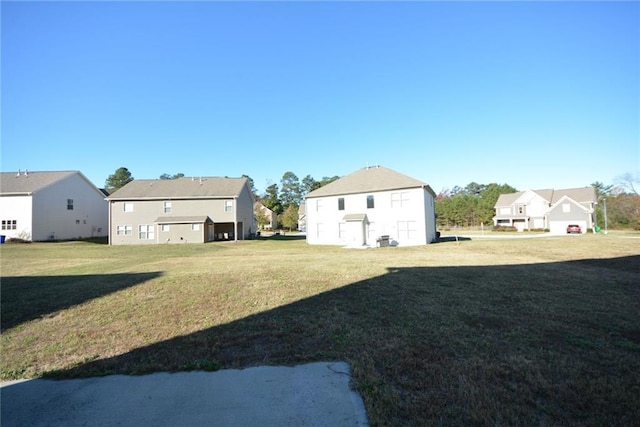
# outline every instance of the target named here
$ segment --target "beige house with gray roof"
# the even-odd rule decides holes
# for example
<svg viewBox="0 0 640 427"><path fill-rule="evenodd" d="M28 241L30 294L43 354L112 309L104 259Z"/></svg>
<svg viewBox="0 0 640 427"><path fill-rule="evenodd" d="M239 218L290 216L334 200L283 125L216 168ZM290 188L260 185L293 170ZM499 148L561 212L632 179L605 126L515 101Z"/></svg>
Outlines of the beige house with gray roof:
<svg viewBox="0 0 640 427"><path fill-rule="evenodd" d="M113 245L173 243L201 243L220 240L242 240L252 237L256 231L253 207L254 203L247 178L210 177L194 178L183 177L178 179L164 180L134 180L107 197L109 217L109 243Z"/></svg>
<svg viewBox="0 0 640 427"><path fill-rule="evenodd" d="M495 205L496 215L493 219L495 226L514 226L520 231L535 229L546 229L555 234L565 234L568 224L575 224L580 226L583 233L595 226L594 214L597 201L594 187L583 187L567 189L555 190L551 189L537 190L530 190L500 195Z"/></svg>
<svg viewBox="0 0 640 427"><path fill-rule="evenodd" d="M307 194L305 201L306 238L309 244L343 245L353 247L373 247L387 244L405 246L423 245L436 241L435 208L435 192L425 183L382 166L375 166L361 169Z"/></svg>
<svg viewBox="0 0 640 427"><path fill-rule="evenodd" d="M106 236L108 228L107 204L104 199L105 194L78 171L20 171L0 173L0 234L7 239L18 239L32 241L67 240Z"/></svg>

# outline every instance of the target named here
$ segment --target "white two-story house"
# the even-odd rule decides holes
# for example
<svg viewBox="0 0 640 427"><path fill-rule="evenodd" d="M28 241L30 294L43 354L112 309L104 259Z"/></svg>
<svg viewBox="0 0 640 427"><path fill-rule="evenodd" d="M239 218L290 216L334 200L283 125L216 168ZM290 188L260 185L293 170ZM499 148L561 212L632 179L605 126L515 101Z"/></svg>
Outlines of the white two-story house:
<svg viewBox="0 0 640 427"><path fill-rule="evenodd" d="M104 199L105 194L78 171L19 171L2 173L0 177L0 216L1 226L0 234L9 239L18 239L30 241L67 240L106 236L108 223L107 205Z"/></svg>
<svg viewBox="0 0 640 427"><path fill-rule="evenodd" d="M423 245L436 241L435 208L435 192L425 183L381 166L374 166L361 169L307 194L305 199L306 223L306 237L309 244L343 245L352 247L375 246L387 241L392 245L409 246Z"/></svg>
<svg viewBox="0 0 640 427"><path fill-rule="evenodd" d="M247 178L208 177L198 178L183 178L164 180L133 180L107 198L109 217L109 244L115 245L172 243L201 243L218 240L241 240L251 237L256 231L256 227L253 208L254 202Z"/></svg>
<svg viewBox="0 0 640 427"><path fill-rule="evenodd" d="M552 233L559 234L566 233L566 229L569 224L575 224L580 226L583 233L595 226L594 217L595 206L597 201L594 187L582 187L578 188L555 190L551 189L539 190L530 190L500 195L495 205L496 215L493 219L495 226L514 226L520 231L535 229L547 229Z"/></svg>

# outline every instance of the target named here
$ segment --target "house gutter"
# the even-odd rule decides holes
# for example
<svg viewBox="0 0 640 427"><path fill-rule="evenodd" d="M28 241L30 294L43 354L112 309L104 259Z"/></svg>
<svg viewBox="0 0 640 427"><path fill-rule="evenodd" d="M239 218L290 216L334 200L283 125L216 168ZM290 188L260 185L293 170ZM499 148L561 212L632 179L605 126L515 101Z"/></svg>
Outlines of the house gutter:
<svg viewBox="0 0 640 427"><path fill-rule="evenodd" d="M112 207L112 202L108 200L107 199L108 203L108 245L111 246L112 244L112 213L111 215Z"/></svg>

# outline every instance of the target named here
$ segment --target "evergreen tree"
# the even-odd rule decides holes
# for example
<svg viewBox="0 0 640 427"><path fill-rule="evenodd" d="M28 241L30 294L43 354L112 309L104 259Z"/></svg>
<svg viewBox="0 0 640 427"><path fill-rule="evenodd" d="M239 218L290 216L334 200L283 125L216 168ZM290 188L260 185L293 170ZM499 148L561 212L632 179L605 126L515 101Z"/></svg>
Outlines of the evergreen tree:
<svg viewBox="0 0 640 427"><path fill-rule="evenodd" d="M106 179L105 184L105 189L110 193L112 193L125 185L130 182L134 180L134 178L131 174L128 169L124 167L120 167L112 174Z"/></svg>

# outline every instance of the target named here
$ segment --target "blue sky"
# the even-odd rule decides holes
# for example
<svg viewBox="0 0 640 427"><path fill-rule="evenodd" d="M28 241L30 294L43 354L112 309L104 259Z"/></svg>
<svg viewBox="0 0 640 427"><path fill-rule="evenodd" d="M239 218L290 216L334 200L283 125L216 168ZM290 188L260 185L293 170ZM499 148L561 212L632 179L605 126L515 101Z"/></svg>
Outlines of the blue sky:
<svg viewBox="0 0 640 427"><path fill-rule="evenodd" d="M300 178L345 175L367 165L380 164L426 182L437 192L473 182L508 184L520 190L587 186L596 181L611 184L622 174L640 172L640 2L89 2L1 2L2 95L1 170L80 170L99 187L113 171L124 165L139 179L181 172L189 176L251 176L260 191L290 170Z"/></svg>

